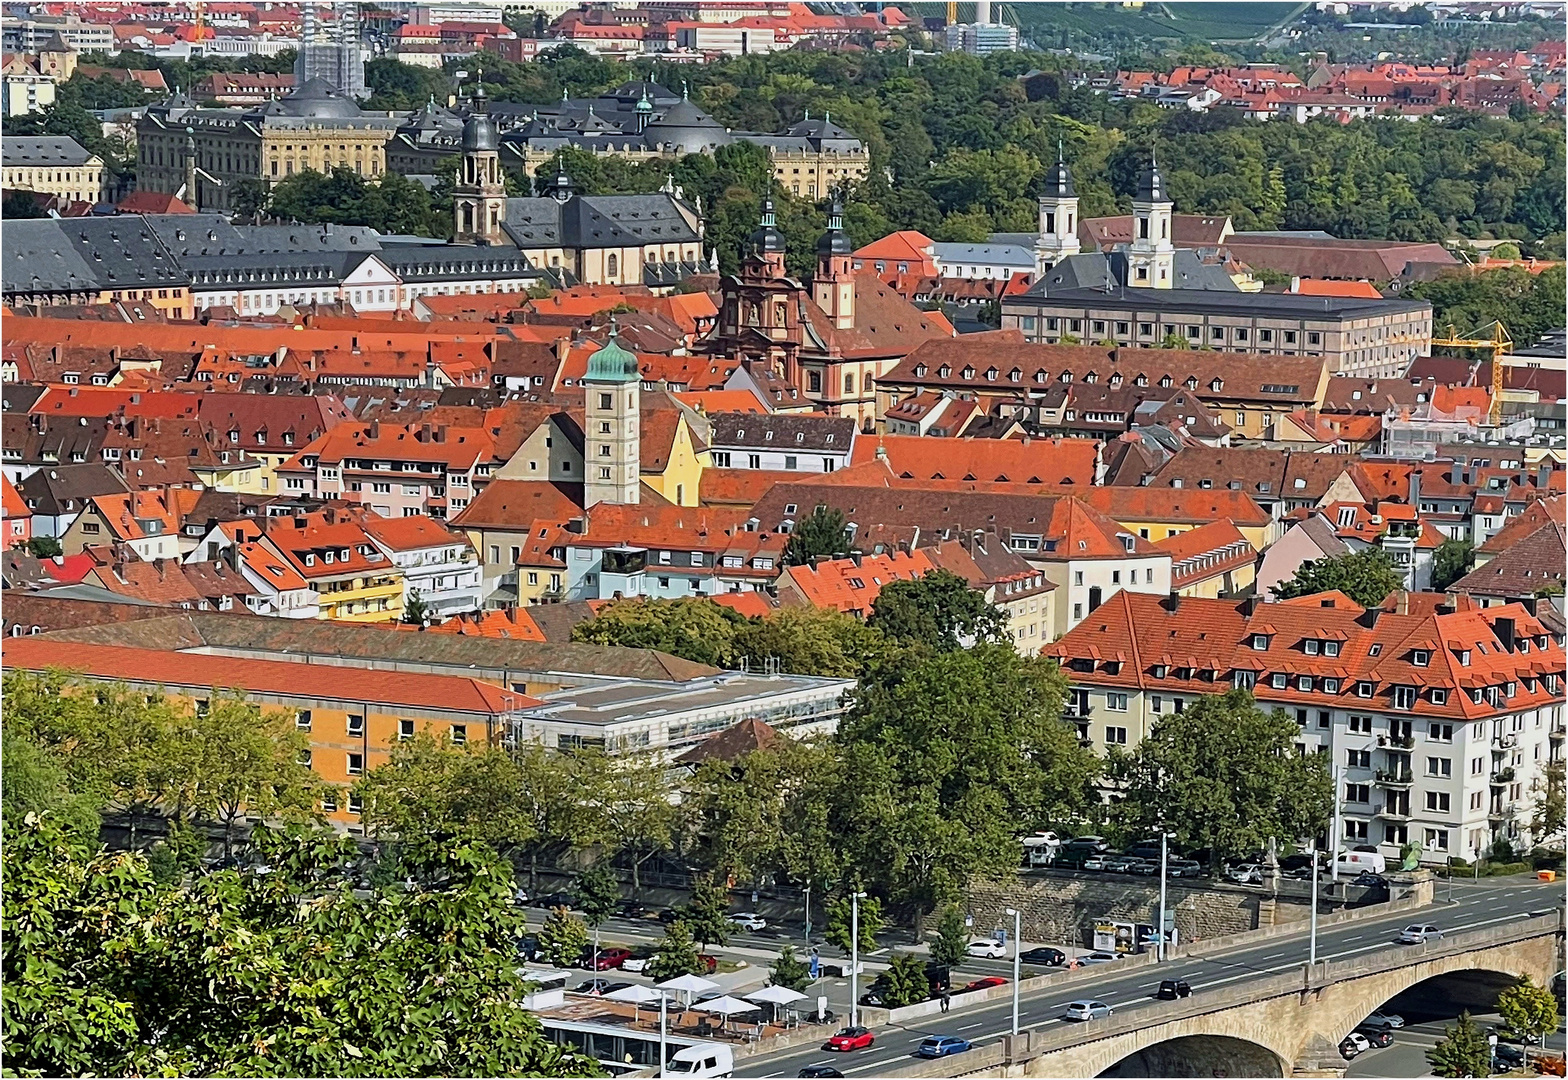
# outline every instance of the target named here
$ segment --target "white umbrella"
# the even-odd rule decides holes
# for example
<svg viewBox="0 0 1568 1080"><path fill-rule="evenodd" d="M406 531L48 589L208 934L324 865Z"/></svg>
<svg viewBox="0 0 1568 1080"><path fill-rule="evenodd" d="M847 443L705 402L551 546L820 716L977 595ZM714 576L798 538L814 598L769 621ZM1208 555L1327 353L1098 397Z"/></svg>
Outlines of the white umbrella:
<svg viewBox="0 0 1568 1080"><path fill-rule="evenodd" d="M640 1006L656 1003L666 996L655 989L639 984L633 984L623 988L604 995L605 999L634 1004L634 1022L640 1018Z"/></svg>
<svg viewBox="0 0 1568 1080"><path fill-rule="evenodd" d="M746 1000L773 1004L786 1005L799 1001L807 999L807 995L782 986L770 985L745 996Z"/></svg>
<svg viewBox="0 0 1568 1080"><path fill-rule="evenodd" d="M752 1012L760 1012L760 1006L731 996L725 996L699 1003L693 1007L696 1011L717 1014L724 1018L726 1025L729 1016Z"/></svg>
<svg viewBox="0 0 1568 1080"><path fill-rule="evenodd" d="M719 984L696 975L685 974L655 985L660 989L677 991L684 994L686 1003L690 1003L691 995L718 988Z"/></svg>

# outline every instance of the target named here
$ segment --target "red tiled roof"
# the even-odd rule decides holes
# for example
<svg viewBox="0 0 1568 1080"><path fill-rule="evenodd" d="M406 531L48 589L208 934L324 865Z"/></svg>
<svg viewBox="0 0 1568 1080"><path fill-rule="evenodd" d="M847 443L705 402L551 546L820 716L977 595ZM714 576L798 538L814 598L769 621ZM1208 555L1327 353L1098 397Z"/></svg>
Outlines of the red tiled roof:
<svg viewBox="0 0 1568 1080"><path fill-rule="evenodd" d="M896 552L885 555L867 555L854 558L824 560L813 566L800 565L786 568L780 577L779 587L786 597L803 599L812 606L832 609L865 617L869 615L877 597L884 587L897 581L913 580L937 569L923 550L918 549L910 553Z"/></svg>
<svg viewBox="0 0 1568 1080"><path fill-rule="evenodd" d="M538 700L474 678L406 672L389 679L385 672L346 666L329 666L204 654L58 641L37 636L8 640L3 658L5 668L27 670L63 669L96 678L157 684L170 688L227 689L251 694L276 695L289 699L312 698L349 701L377 706L448 710L497 715L541 704Z"/></svg>
<svg viewBox="0 0 1568 1080"><path fill-rule="evenodd" d="M1097 443L1089 439L982 440L944 439L916 436L890 435L857 439L852 464L866 464L884 455L893 475L917 480L938 479L1020 483L1025 484L1091 486L1094 482Z"/></svg>

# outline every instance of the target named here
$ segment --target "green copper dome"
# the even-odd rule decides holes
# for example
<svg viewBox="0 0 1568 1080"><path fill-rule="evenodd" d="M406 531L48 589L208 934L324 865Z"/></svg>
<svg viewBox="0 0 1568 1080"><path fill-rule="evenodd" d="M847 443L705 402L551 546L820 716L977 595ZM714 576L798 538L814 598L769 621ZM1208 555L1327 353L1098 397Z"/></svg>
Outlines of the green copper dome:
<svg viewBox="0 0 1568 1080"><path fill-rule="evenodd" d="M608 340L605 346L593 353L588 360L585 382L594 383L624 383L636 381L640 378L639 364L636 356L619 345L617 329L612 324Z"/></svg>

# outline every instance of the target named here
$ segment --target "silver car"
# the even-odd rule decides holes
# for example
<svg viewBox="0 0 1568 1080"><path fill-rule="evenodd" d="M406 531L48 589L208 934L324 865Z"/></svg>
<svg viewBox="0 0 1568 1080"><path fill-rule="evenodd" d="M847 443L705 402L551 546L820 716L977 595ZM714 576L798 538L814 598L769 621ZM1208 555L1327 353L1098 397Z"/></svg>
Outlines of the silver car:
<svg viewBox="0 0 1568 1080"><path fill-rule="evenodd" d="M1087 1021L1109 1017L1112 1013L1111 1007L1103 1002L1092 1000L1082 1000L1069 1003L1061 1016L1062 1020L1077 1021Z"/></svg>
<svg viewBox="0 0 1568 1080"><path fill-rule="evenodd" d="M1404 928L1398 936L1397 942L1403 944L1423 944L1429 941L1438 941L1442 939L1442 932L1438 927L1432 924L1413 924Z"/></svg>

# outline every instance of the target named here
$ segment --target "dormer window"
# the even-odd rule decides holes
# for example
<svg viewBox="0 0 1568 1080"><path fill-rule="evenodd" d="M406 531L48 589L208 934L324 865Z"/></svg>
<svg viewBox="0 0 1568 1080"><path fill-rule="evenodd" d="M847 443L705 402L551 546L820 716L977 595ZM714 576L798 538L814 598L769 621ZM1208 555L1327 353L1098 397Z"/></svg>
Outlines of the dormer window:
<svg viewBox="0 0 1568 1080"><path fill-rule="evenodd" d="M1166 677L1167 671L1167 666L1162 664L1158 664L1153 666L1152 676L1157 679L1162 679Z"/></svg>
<svg viewBox="0 0 1568 1080"><path fill-rule="evenodd" d="M967 366L963 369L962 378L966 380L970 380L974 378L975 374L975 369L971 366Z"/></svg>
<svg viewBox="0 0 1568 1080"><path fill-rule="evenodd" d="M1359 681L1356 686L1356 693L1358 697L1365 698L1372 698L1374 690L1373 683L1369 681Z"/></svg>
<svg viewBox="0 0 1568 1080"><path fill-rule="evenodd" d="M1368 655L1370 657L1377 657L1381 654L1382 648L1382 643L1374 643L1369 646Z"/></svg>
<svg viewBox="0 0 1568 1080"><path fill-rule="evenodd" d="M1304 642L1304 650L1307 655L1315 656L1320 654L1320 642L1316 639L1307 638Z"/></svg>
<svg viewBox="0 0 1568 1080"><path fill-rule="evenodd" d="M1446 705L1448 698L1448 690L1440 688L1434 688L1430 690L1430 699L1433 705Z"/></svg>
<svg viewBox="0 0 1568 1080"><path fill-rule="evenodd" d="M306 553L303 558L303 564L308 567L313 567L315 564L315 557L313 553Z"/></svg>
<svg viewBox="0 0 1568 1080"><path fill-rule="evenodd" d="M1470 667L1471 658L1471 654L1470 650L1460 650L1458 656L1461 666Z"/></svg>
<svg viewBox="0 0 1568 1080"><path fill-rule="evenodd" d="M1429 666L1431 657L1430 651L1426 650L1417 649L1412 651L1412 662L1414 666L1423 667Z"/></svg>
<svg viewBox="0 0 1568 1080"><path fill-rule="evenodd" d="M1297 690L1304 692L1310 692L1313 687L1313 678L1309 675L1301 675L1297 677Z"/></svg>
<svg viewBox="0 0 1568 1080"><path fill-rule="evenodd" d="M1275 689L1283 690L1287 688L1288 684L1288 675L1285 673L1274 673L1271 677L1271 686Z"/></svg>
<svg viewBox="0 0 1568 1080"><path fill-rule="evenodd" d="M1267 651L1269 639L1267 635L1261 634L1254 634L1252 637L1252 649L1256 651Z"/></svg>
<svg viewBox="0 0 1568 1080"><path fill-rule="evenodd" d="M1323 649L1324 655L1331 657L1337 657L1340 653L1340 644L1338 641L1328 640L1323 642Z"/></svg>

